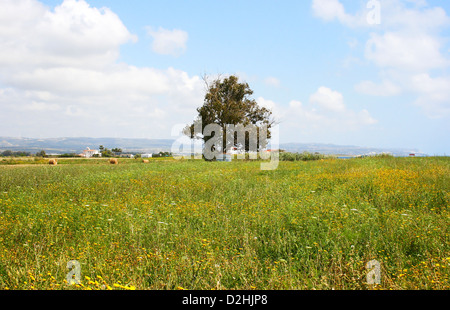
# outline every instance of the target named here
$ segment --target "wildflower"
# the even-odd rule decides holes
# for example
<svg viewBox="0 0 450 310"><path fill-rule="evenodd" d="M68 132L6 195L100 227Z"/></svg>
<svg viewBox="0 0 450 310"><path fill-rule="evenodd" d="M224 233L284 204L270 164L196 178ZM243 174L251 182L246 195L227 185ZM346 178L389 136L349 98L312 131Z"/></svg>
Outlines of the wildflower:
<svg viewBox="0 0 450 310"><path fill-rule="evenodd" d="M113 286L116 287L128 290L134 290L137 288L134 286L128 286L115 283L114 282Z"/></svg>

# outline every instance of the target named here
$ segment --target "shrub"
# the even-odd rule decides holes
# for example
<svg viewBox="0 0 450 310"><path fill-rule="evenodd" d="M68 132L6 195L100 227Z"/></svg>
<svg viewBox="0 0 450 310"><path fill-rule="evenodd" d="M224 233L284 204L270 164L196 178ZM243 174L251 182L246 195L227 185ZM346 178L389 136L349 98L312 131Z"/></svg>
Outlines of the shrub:
<svg viewBox="0 0 450 310"><path fill-rule="evenodd" d="M280 161L307 161L324 159L326 155L315 153L311 153L306 151L302 153L296 153L284 152L280 153L280 158L279 156Z"/></svg>

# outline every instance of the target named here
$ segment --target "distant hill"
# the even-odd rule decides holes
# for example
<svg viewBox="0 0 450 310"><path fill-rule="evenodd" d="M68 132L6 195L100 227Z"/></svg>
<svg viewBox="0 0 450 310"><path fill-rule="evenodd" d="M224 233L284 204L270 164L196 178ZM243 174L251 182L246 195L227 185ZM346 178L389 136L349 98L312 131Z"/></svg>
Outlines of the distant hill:
<svg viewBox="0 0 450 310"><path fill-rule="evenodd" d="M410 154L414 154L417 156L427 156L427 155L415 149L386 148L366 147L347 145L322 144L312 143L286 143L284 144L280 144L280 148L289 152L313 152L311 153L317 152L323 154L332 155L330 154L339 155L365 155L385 153L389 153L395 156L409 156Z"/></svg>
<svg viewBox="0 0 450 310"><path fill-rule="evenodd" d="M151 152L170 151L173 140L159 139L135 139L113 138L90 138L86 137L64 138L49 138L45 139L25 138L0 137L0 150L22 151L33 152L44 150L48 153L79 153L88 147L92 149L97 149L101 145L107 148L121 148L125 152Z"/></svg>
<svg viewBox="0 0 450 310"><path fill-rule="evenodd" d="M28 138L0 137L0 151L8 150L15 151L24 151L34 153L43 150L49 153L79 153L87 147L93 149L97 149L101 145L107 148L121 148L125 152L137 152L141 153L150 152L170 151L174 140L168 139L145 139L123 138L100 138L78 137L56 138L48 138L44 139ZM418 156L427 156L417 150L411 149L406 150L402 149L374 148L354 146L312 143L284 143L280 145L280 149L290 152L317 152L323 154L348 155L346 156L380 153L388 152L396 156L407 156L412 153Z"/></svg>

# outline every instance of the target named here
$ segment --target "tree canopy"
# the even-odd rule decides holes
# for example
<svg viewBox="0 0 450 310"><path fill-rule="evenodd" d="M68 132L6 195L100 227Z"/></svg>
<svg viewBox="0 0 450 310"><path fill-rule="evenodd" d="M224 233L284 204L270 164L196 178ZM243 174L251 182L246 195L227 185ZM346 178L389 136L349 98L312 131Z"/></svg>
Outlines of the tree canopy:
<svg viewBox="0 0 450 310"><path fill-rule="evenodd" d="M197 138L195 130L196 123L201 125L201 133L205 133L205 127L210 124L217 124L223 129L222 144L224 153L234 147L247 152L251 150L250 137L250 132L245 132L245 142L243 146L239 141L237 133L228 131L228 135L234 135L234 138L230 136L227 144L227 125L241 125L245 127L250 126L256 129L257 142L256 146L257 150L265 146L270 138L270 129L274 123L271 111L264 107L260 107L252 97L253 91L246 82L240 82L237 76L232 75L222 79L220 77L208 83L206 76L204 79L207 90L203 105L197 109L198 115L196 120L185 128L185 134L193 138ZM215 135L206 135L201 136L205 143ZM267 129L266 136L260 134L262 126Z"/></svg>

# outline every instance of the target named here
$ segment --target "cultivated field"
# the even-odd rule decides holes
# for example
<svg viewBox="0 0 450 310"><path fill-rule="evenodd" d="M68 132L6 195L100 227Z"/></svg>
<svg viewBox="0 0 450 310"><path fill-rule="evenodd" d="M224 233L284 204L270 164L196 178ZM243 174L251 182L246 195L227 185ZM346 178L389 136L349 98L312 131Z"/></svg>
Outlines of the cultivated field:
<svg viewBox="0 0 450 310"><path fill-rule="evenodd" d="M141 161L120 159L118 165L110 165L106 159L82 160L60 159L57 166L22 160L21 165L0 164L0 289L326 289L450 289L450 193L450 158L361 158L363 159L281 162L276 171L260 171L260 162L236 161L231 163L195 161L153 160L145 164ZM67 285L67 264L71 259L80 263L81 284ZM380 284L368 285L366 263L374 259L380 263Z"/></svg>

